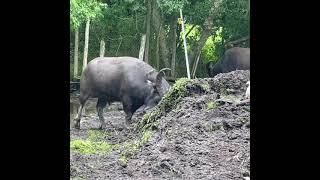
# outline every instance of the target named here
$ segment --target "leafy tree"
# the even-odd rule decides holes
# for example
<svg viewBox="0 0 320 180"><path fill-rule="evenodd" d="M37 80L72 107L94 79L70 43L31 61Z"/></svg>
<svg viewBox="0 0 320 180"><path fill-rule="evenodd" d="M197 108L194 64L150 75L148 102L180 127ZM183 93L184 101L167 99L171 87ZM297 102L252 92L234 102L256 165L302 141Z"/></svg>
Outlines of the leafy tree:
<svg viewBox="0 0 320 180"><path fill-rule="evenodd" d="M104 4L96 0L70 0L70 24L71 28L75 31L74 58L74 73L73 77L77 79L78 73L78 58L79 36L79 28L82 24L82 23L86 22L85 44L84 48L83 67L85 67L87 60L88 46L89 36L89 32L90 20L93 20L97 18L97 17L101 17L103 8L106 8L106 4Z"/></svg>
<svg viewBox="0 0 320 180"><path fill-rule="evenodd" d="M209 61L216 62L225 50L228 43L236 41L241 38L245 37L249 37L250 32L249 27L250 19L249 17L250 13L249 0L119 0L104 0L100 1L94 0L71 0L70 22L71 28L71 39L70 46L74 54L71 58L76 59L76 38L78 28L78 34L79 48L85 48L85 36L85 27L88 17L91 21L88 54L88 58L92 59L99 56L100 47L100 41L105 39L105 50L106 56L131 56L138 57L141 37L144 34L148 34L148 41L145 54L149 64L157 68L169 67L176 72L171 74L173 77L181 77L186 76L186 72L184 50L181 31L181 27L179 23L179 9L183 11L185 25L190 67L194 68L195 75L198 77L207 77L205 64ZM250 47L248 41L246 41L239 46ZM101 3L108 4L108 9L101 5Z"/></svg>

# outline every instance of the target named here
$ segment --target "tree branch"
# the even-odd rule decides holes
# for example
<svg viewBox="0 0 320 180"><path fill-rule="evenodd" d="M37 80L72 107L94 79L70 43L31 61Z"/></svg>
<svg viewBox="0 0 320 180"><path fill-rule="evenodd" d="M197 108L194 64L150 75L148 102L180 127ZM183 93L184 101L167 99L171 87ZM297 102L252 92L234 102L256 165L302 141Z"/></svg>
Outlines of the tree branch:
<svg viewBox="0 0 320 180"><path fill-rule="evenodd" d="M196 25L193 25L190 29L186 34L185 37L187 37L189 33L193 30ZM180 45L181 47L182 41L179 41L177 45L177 49L179 49Z"/></svg>
<svg viewBox="0 0 320 180"><path fill-rule="evenodd" d="M239 39L232 41L229 42L225 44L225 47L229 47L235 44L238 44L239 43L247 40L251 38L248 36L244 36L246 37L243 37Z"/></svg>

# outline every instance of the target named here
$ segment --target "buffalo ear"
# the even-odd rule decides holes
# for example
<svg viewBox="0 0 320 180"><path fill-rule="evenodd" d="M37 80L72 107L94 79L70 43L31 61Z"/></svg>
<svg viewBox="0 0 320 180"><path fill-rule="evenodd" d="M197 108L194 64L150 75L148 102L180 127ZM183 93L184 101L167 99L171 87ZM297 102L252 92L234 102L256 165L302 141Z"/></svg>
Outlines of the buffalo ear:
<svg viewBox="0 0 320 180"><path fill-rule="evenodd" d="M162 78L164 78L165 74L164 70L165 71L170 71L172 70L168 68L165 68L161 69L158 73L156 77L156 88L159 93L161 97L165 94L164 93L162 89Z"/></svg>
<svg viewBox="0 0 320 180"><path fill-rule="evenodd" d="M165 74L162 70L162 72L159 72L156 77L156 83L154 85L155 88L160 94L162 96L161 92L162 93L161 85L162 83L162 78L163 78Z"/></svg>
<svg viewBox="0 0 320 180"><path fill-rule="evenodd" d="M162 71L163 72L159 72L156 77L156 84L161 84L162 79L165 75L166 74Z"/></svg>

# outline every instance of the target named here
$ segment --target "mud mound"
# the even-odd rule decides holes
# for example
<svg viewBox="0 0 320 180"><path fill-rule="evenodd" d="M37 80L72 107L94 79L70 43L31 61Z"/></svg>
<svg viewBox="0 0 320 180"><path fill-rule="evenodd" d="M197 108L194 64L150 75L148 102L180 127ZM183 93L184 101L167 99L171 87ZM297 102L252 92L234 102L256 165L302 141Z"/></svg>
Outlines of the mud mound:
<svg viewBox="0 0 320 180"><path fill-rule="evenodd" d="M145 115L136 115L133 119L139 125L132 125L131 129L118 130L116 136L115 131L107 130L106 142L115 143L107 138L113 137L125 143L125 137L129 141L135 138L142 138L145 142L136 146L136 151L127 156L125 149L116 149L106 154L83 155L77 152L71 151L71 177L82 177L86 179L197 179L242 179L250 174L250 102L241 104L237 103L243 99L246 88L246 83L249 79L250 75L249 71L235 71L230 73L220 74L212 78L177 81L170 94L163 99L160 104ZM75 134L73 129L70 134ZM225 101L229 98L233 101ZM145 136L147 131L149 136Z"/></svg>
<svg viewBox="0 0 320 180"><path fill-rule="evenodd" d="M238 70L237 71L233 71L229 73L222 73L217 75L213 78L211 79L207 79L209 83L211 86L212 90L219 93L238 94L243 94L244 91L245 93L246 87L245 83L250 80L250 71Z"/></svg>

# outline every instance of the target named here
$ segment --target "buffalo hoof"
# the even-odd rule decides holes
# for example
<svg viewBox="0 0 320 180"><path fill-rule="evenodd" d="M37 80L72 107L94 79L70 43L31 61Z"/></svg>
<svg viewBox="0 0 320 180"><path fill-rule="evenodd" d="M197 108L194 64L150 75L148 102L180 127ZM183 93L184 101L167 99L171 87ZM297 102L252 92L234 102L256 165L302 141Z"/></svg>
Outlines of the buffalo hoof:
<svg viewBox="0 0 320 180"><path fill-rule="evenodd" d="M101 130L106 128L106 124L105 123L101 123L100 127L99 128L100 130L101 128Z"/></svg>

